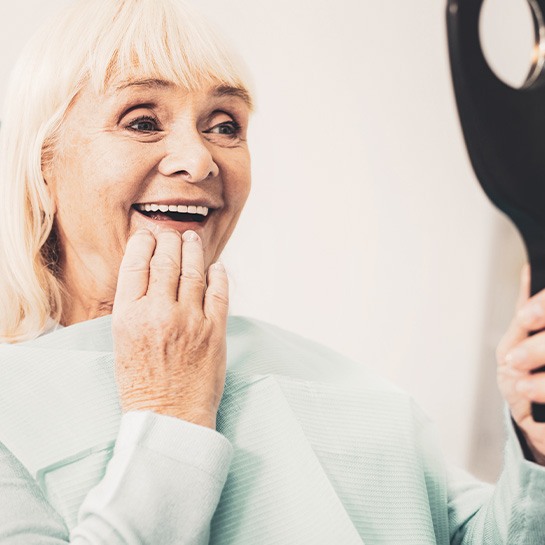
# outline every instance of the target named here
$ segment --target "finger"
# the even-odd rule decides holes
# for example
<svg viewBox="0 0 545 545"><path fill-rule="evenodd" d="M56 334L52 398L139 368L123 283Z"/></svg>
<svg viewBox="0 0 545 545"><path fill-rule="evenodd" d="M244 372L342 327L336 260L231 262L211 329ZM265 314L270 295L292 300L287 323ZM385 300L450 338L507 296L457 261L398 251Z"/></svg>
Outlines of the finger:
<svg viewBox="0 0 545 545"><path fill-rule="evenodd" d="M517 382L515 388L519 394L521 394L531 401L541 403L545 402L545 375L541 373L535 375L529 376Z"/></svg>
<svg viewBox="0 0 545 545"><path fill-rule="evenodd" d="M506 363L505 358L510 351L527 337L532 330L526 317L525 310L530 294L530 268L527 263L522 269L521 273L519 293L516 305L516 314L499 344L496 353L498 364L502 365Z"/></svg>
<svg viewBox="0 0 545 545"><path fill-rule="evenodd" d="M523 327L529 331L538 331L545 328L545 290L543 290L538 293L524 302L518 311L516 317L521 327ZM530 290L530 280L528 275L526 288L529 294Z"/></svg>
<svg viewBox="0 0 545 545"><path fill-rule="evenodd" d="M210 266L207 276L207 282L208 286L206 290L204 301L204 312L205 316L213 320L221 327L226 326L229 302L229 294L228 277L223 264L218 262Z"/></svg>
<svg viewBox="0 0 545 545"><path fill-rule="evenodd" d="M144 296L147 290L149 281L150 263L156 244L156 239L149 230L143 229L134 233L128 240L123 258L120 266L114 302L114 307L124 306L129 303L137 300Z"/></svg>
<svg viewBox="0 0 545 545"><path fill-rule="evenodd" d="M183 235L181 275L179 279L178 300L181 301L191 309L194 310L198 309L202 311L205 286L204 259L202 244L200 237L193 231L186 231Z"/></svg>
<svg viewBox="0 0 545 545"><path fill-rule="evenodd" d="M507 361L507 356L512 350L526 339L528 338L529 330L521 325L516 315L498 345L496 352L497 361L499 365L505 365L511 363Z"/></svg>
<svg viewBox="0 0 545 545"><path fill-rule="evenodd" d="M163 297L170 301L176 301L180 273L181 251L181 239L179 233L173 230L162 231L157 234L157 243L154 254L150 263L150 277L147 295L151 297Z"/></svg>
<svg viewBox="0 0 545 545"><path fill-rule="evenodd" d="M510 367L517 370L528 371L542 367L545 363L545 332L541 332L527 338L516 345L505 355L505 363Z"/></svg>

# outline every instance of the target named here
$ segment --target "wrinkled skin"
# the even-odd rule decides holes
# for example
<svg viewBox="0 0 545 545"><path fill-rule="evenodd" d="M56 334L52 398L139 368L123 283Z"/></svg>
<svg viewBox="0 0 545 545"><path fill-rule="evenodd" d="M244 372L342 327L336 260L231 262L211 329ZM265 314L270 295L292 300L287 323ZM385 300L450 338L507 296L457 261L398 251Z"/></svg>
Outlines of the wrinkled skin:
<svg viewBox="0 0 545 545"><path fill-rule="evenodd" d="M169 82L134 80L127 85L111 84L104 95L97 95L90 86L85 87L67 112L52 160L44 166L44 176L54 202L62 278L67 290L61 322L68 325L111 313L118 387L123 411L150 410L213 428L225 381L228 298L227 276L222 265L216 263L238 220L250 190L250 160L246 137L250 108L241 93L213 85L191 92ZM204 222L159 221L137 211L134 205L160 202L201 203L211 209Z"/></svg>

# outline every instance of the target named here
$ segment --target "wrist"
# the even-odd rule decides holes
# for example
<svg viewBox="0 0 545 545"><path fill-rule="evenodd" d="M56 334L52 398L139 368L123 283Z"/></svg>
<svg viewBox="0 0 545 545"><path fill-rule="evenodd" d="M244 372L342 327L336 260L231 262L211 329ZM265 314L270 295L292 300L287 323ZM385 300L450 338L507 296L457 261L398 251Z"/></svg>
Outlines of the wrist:
<svg viewBox="0 0 545 545"><path fill-rule="evenodd" d="M148 411L176 418L215 430L216 430L216 415L206 411L201 411L189 408L185 408L174 405L168 405L160 403L144 402L132 402L123 404L122 411L124 413L131 411Z"/></svg>

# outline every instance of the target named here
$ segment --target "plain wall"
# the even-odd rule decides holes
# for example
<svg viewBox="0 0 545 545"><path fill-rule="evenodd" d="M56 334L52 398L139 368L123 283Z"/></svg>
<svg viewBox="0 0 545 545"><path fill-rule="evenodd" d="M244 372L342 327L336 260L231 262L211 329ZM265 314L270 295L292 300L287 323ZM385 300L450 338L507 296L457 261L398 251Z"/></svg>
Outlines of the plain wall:
<svg viewBox="0 0 545 545"><path fill-rule="evenodd" d="M501 456L501 404L494 385L493 347L510 317L516 275L522 258L521 244L513 230L492 208L475 180L465 150L450 82L443 2L362 2L358 0L278 0L269 3L252 0L200 0L200 5L239 49L254 76L258 107L249 137L253 156L253 193L224 259L231 276L232 312L264 319L319 341L377 369L411 393L435 422L448 460L487 474L487 468L498 466ZM0 99L5 91L5 79L20 48L46 14L70 2L66 0L22 0L15 5L1 4ZM483 405L494 408L486 420L495 439L477 448ZM504 236L511 241L508 253L496 251L504 244ZM497 270L506 264L509 273L498 279ZM474 459L484 460L483 470ZM491 318L492 304L498 312Z"/></svg>

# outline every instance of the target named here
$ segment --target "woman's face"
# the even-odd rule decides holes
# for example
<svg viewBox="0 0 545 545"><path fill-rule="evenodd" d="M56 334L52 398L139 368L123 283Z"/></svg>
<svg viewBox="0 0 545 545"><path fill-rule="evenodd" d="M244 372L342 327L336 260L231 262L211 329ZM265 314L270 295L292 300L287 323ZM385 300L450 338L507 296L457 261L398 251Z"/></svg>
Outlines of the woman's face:
<svg viewBox="0 0 545 545"><path fill-rule="evenodd" d="M77 270L92 277L99 288L115 288L118 271L128 237L139 228L157 229L194 230L202 237L206 268L217 259L232 233L248 195L250 187L250 160L246 137L250 109L242 93L230 88L210 86L191 93L172 83L147 79L112 83L104 95L97 95L90 86L85 87L69 109L62 127L53 161L43 172L56 206L56 222L62 255L61 267L64 272Z"/></svg>

